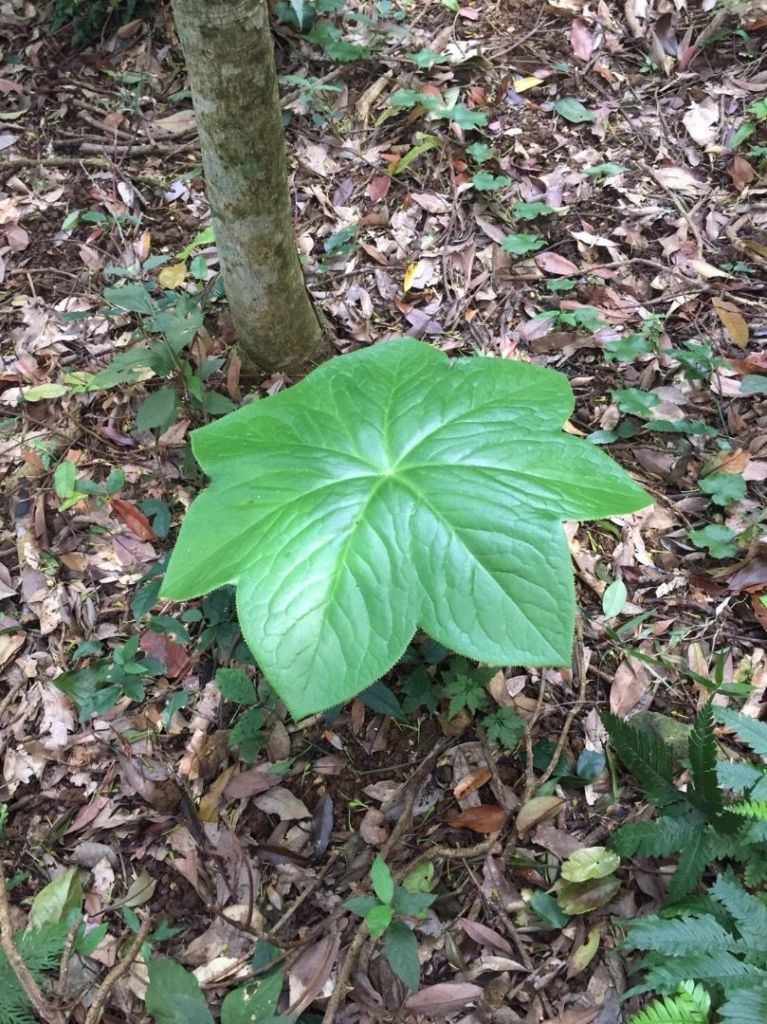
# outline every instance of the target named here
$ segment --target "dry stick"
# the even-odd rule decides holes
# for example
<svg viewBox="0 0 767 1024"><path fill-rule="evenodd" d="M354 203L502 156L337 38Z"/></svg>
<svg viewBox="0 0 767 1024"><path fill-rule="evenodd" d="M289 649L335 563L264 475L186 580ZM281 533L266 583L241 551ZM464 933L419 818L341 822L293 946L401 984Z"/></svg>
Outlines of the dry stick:
<svg viewBox="0 0 767 1024"><path fill-rule="evenodd" d="M124 957L109 971L96 991L93 1002L88 1011L84 1024L97 1024L98 1020L111 990L119 979L128 972L136 959L149 932L151 923L151 919L148 915L142 923L138 932Z"/></svg>
<svg viewBox="0 0 767 1024"><path fill-rule="evenodd" d="M534 758L532 738L532 731L540 716L546 690L546 681L545 676L541 675L538 696L535 710L529 722L525 722L525 731L524 736L526 756L525 767L524 803L532 798L536 787L534 768Z"/></svg>
<svg viewBox="0 0 767 1024"><path fill-rule="evenodd" d="M570 731L573 721L583 706L585 700L587 684L587 675L584 663L582 625L577 619L575 631L574 660L574 674L579 684L579 691L576 700L567 716L556 746L547 768L537 783L538 787L544 785L552 776L558 764Z"/></svg>
<svg viewBox="0 0 767 1024"><path fill-rule="evenodd" d="M23 959L15 944L6 887L4 868L0 858L0 944L14 973L31 1004L38 1019L45 1024L65 1024L65 1018L61 1011L49 1003Z"/></svg>
<svg viewBox="0 0 767 1024"><path fill-rule="evenodd" d="M61 960L56 988L59 997L63 997L67 984L69 967L72 953L74 949L75 940L81 923L81 919L76 919L72 924L67 934Z"/></svg>

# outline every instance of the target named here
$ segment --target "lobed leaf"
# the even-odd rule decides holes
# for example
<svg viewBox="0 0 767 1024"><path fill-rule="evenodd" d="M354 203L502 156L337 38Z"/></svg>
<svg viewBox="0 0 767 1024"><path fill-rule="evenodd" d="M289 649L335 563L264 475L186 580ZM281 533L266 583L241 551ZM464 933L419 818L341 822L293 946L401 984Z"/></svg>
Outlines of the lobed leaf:
<svg viewBox="0 0 767 1024"><path fill-rule="evenodd" d="M252 404L193 433L193 450L212 483L189 508L161 591L166 598L185 600L234 582L242 631L262 670L296 717L343 703L393 667L419 626L445 647L486 664L551 665L569 663L574 617L574 589L562 520L596 518L635 511L648 503L647 495L603 452L559 429L573 410L572 390L563 374L518 362L486 358L451 360L427 344L403 338L329 361L291 389Z"/></svg>

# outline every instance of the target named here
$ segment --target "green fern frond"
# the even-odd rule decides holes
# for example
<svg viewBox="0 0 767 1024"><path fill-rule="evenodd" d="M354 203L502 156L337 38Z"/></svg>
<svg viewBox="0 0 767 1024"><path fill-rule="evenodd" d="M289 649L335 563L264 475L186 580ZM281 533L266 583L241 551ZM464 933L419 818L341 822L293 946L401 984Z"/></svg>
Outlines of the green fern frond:
<svg viewBox="0 0 767 1024"><path fill-rule="evenodd" d="M645 982L650 989L663 993L673 993L681 982L692 978L705 985L720 985L727 990L731 987L746 987L759 986L765 978L765 973L762 969L739 958L725 948L719 950L700 953L695 952L679 957L666 957L662 961L650 956L647 961L647 971ZM734 940L730 935L728 944L734 944Z"/></svg>
<svg viewBox="0 0 767 1024"><path fill-rule="evenodd" d="M767 800L747 800L729 806L728 810L732 813L742 817L767 822Z"/></svg>
<svg viewBox="0 0 767 1024"><path fill-rule="evenodd" d="M29 929L16 938L16 944L25 962L33 974L37 975L58 969L69 929L69 925L65 922L59 922L54 924L48 924L35 928Z"/></svg>
<svg viewBox="0 0 767 1024"><path fill-rule="evenodd" d="M710 700L701 709L697 716L689 737L688 748L692 779L688 792L689 800L711 820L722 814L724 808L722 797L717 778L717 746L713 730L713 712Z"/></svg>
<svg viewBox="0 0 767 1024"><path fill-rule="evenodd" d="M30 930L16 937L16 944L26 964L38 980L42 980L45 973L55 970L59 966L69 926L64 923L59 923ZM0 949L0 1024L37 1024L31 1005L15 974L5 954Z"/></svg>
<svg viewBox="0 0 767 1024"><path fill-rule="evenodd" d="M767 952L767 907L761 900L745 891L732 873L718 876L710 891L712 897L724 906L734 920L743 939L752 951Z"/></svg>
<svg viewBox="0 0 767 1024"><path fill-rule="evenodd" d="M740 989L728 992L724 1003L719 1007L718 1014L721 1024L754 1024L767 1020L767 979L756 988Z"/></svg>
<svg viewBox="0 0 767 1024"><path fill-rule="evenodd" d="M698 830L681 852L674 875L672 877L668 892L668 900L673 903L686 895L699 883L712 856L712 831L709 826Z"/></svg>
<svg viewBox="0 0 767 1024"><path fill-rule="evenodd" d="M671 747L665 744L654 734L634 727L609 712L603 712L602 719L616 752L624 764L636 777L641 784L648 800L656 806L663 807L683 800L683 795L675 787L673 781L673 759Z"/></svg>
<svg viewBox="0 0 767 1024"><path fill-rule="evenodd" d="M628 947L642 950L646 950L672 957L680 957L689 954L700 955L709 951L725 950L734 944L734 937L710 914L693 915L672 919L665 919L654 915L637 919L631 923L625 943Z"/></svg>
<svg viewBox="0 0 767 1024"><path fill-rule="evenodd" d="M663 857L682 850L703 824L702 819L662 817L654 821L640 822L631 822L623 825L611 836L609 847L623 857L638 856L648 856Z"/></svg>
<svg viewBox="0 0 767 1024"><path fill-rule="evenodd" d="M741 857L744 863L743 874L743 881L745 885L752 889L757 889L763 886L767 880L767 851L759 848L750 848L745 851L745 856Z"/></svg>
<svg viewBox="0 0 767 1024"><path fill-rule="evenodd" d="M755 719L729 708L716 707L713 713L717 721L731 729L743 743L761 758L767 761L767 723Z"/></svg>
<svg viewBox="0 0 767 1024"><path fill-rule="evenodd" d="M0 951L0 1024L36 1024L36 1019L30 1003L17 978L4 952Z"/></svg>
<svg viewBox="0 0 767 1024"><path fill-rule="evenodd" d="M630 1019L629 1024L709 1024L710 997L704 988L692 981L686 981L681 984L676 994L659 998Z"/></svg>
<svg viewBox="0 0 767 1024"><path fill-rule="evenodd" d="M746 793L765 780L765 773L756 766L744 761L734 761L726 760L717 762L717 776L720 786L739 794Z"/></svg>

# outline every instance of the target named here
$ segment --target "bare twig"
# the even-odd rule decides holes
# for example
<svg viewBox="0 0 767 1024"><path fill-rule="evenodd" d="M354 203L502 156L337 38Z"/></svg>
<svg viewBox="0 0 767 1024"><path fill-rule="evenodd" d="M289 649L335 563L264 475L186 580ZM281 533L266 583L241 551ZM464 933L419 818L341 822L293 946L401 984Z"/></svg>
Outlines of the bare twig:
<svg viewBox="0 0 767 1024"><path fill-rule="evenodd" d="M85 1018L85 1024L97 1024L107 999L112 989L118 980L128 972L136 959L149 932L152 920L147 916L142 923L140 928L126 954L107 974L97 989L92 1003Z"/></svg>
<svg viewBox="0 0 767 1024"><path fill-rule="evenodd" d="M59 1009L48 1002L37 982L24 961L15 944L6 887L4 868L0 858L0 944L14 973L31 1004L38 1019L45 1024L65 1024L65 1017Z"/></svg>
<svg viewBox="0 0 767 1024"><path fill-rule="evenodd" d="M587 675L584 662L583 651L583 640L582 627L580 621L576 620L574 651L574 676L579 685L578 695L566 719L548 766L537 782L537 787L541 786L551 778L558 764L566 743L572 723L582 708L585 701L587 682Z"/></svg>
<svg viewBox="0 0 767 1024"><path fill-rule="evenodd" d="M64 994L67 985L69 966L77 934L82 922L78 917L72 924L67 934L60 964L57 984L56 989L60 997Z"/></svg>

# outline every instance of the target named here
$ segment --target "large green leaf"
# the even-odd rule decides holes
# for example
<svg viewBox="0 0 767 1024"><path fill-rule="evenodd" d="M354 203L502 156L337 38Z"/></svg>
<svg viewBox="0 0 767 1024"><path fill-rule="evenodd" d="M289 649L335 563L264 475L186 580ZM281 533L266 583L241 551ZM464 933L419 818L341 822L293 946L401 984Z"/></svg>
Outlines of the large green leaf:
<svg viewBox="0 0 767 1024"><path fill-rule="evenodd" d="M193 451L212 483L188 511L163 586L163 596L181 601L234 582L242 631L264 673L296 717L345 702L391 668L420 626L445 647L489 664L553 665L569 663L574 613L574 590L562 520L596 518L635 511L648 503L648 497L605 453L559 429L573 410L573 395L564 375L518 362L487 358L451 360L425 343L403 338L329 361L291 389L251 405L193 433Z"/></svg>
<svg viewBox="0 0 767 1024"><path fill-rule="evenodd" d="M148 985L145 999L146 1009L156 1024L214 1024L213 1018L209 1010L203 993L194 975L169 958L153 958L148 965Z"/></svg>

